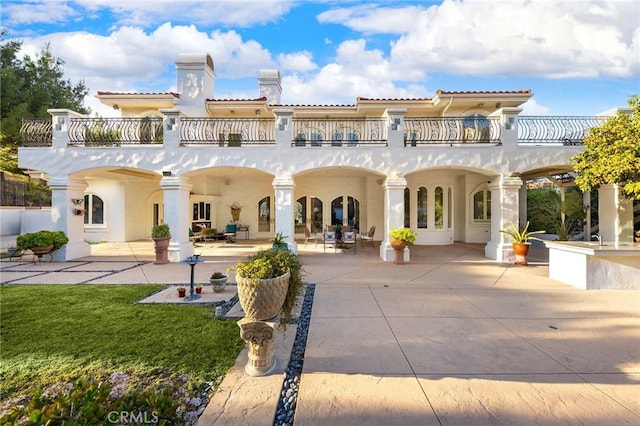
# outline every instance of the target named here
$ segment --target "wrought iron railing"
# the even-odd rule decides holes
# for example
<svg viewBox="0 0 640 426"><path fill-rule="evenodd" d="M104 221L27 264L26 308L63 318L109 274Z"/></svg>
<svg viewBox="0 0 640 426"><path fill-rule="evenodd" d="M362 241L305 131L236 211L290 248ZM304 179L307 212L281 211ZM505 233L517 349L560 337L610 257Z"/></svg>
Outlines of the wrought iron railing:
<svg viewBox="0 0 640 426"><path fill-rule="evenodd" d="M226 118L181 118L181 128L180 137L183 144L196 145L194 144L225 146L230 147L237 147L249 145L271 145L275 144L275 119L239 118L232 119Z"/></svg>
<svg viewBox="0 0 640 426"><path fill-rule="evenodd" d="M100 147L117 146L133 144L163 144L163 122L161 117L144 117L142 118L71 118L68 131L70 145L93 147Z"/></svg>
<svg viewBox="0 0 640 426"><path fill-rule="evenodd" d="M551 144L574 145L582 145L584 139L588 134L590 128L602 125L609 117L599 116L518 116L518 144Z"/></svg>
<svg viewBox="0 0 640 426"><path fill-rule="evenodd" d="M52 120L36 119L22 119L22 123L20 132L22 140L22 146L29 147L48 147L52 146Z"/></svg>
<svg viewBox="0 0 640 426"><path fill-rule="evenodd" d="M367 146L387 146L386 120L382 118L338 119L324 118L326 119L293 119L293 135L292 146L296 147L311 146L315 147L326 146L346 147Z"/></svg>
<svg viewBox="0 0 640 426"><path fill-rule="evenodd" d="M405 118L404 122L405 130L405 146L421 146L435 144L447 144L451 145L466 144L495 144L501 142L501 132L500 117L486 116L477 114L464 117L440 117L418 118Z"/></svg>

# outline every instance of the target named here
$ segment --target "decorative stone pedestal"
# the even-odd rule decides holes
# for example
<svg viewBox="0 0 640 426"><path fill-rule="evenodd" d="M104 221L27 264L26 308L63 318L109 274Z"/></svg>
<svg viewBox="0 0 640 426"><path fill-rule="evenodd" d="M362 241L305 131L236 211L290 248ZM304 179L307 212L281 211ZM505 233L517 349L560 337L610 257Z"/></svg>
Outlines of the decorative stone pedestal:
<svg viewBox="0 0 640 426"><path fill-rule="evenodd" d="M275 337L274 333L276 322L264 321L257 321L245 318L243 318L237 322L241 330L240 333L241 338L249 344L248 361L244 371L251 376L264 376L271 372L276 366L273 348L273 344Z"/></svg>

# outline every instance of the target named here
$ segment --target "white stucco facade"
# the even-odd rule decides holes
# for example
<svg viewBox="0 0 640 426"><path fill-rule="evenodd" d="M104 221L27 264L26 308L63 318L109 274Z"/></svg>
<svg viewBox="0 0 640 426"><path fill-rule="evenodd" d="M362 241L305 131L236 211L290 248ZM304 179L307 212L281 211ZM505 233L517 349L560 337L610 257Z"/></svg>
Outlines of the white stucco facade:
<svg viewBox="0 0 640 426"><path fill-rule="evenodd" d="M280 74L272 69L260 73L259 99L215 100L213 62L208 55L181 55L176 63L179 93L133 94L98 92L101 102L120 109L124 120L117 127L117 142L100 141L89 143L90 126L104 125L64 110L51 110L53 125L51 143L19 148L19 166L47 173L53 188L53 228L65 230L71 241L59 256L68 259L87 254L87 241L128 241L149 238L154 223L167 222L172 230L170 261L178 261L193 253L188 230L200 224L221 230L231 221L248 227L248 239L271 238L277 231L286 235L291 248L295 250L295 237L302 237L306 226L315 232L338 221L364 232L376 225L375 239L381 241L380 256L386 260L394 260L388 237L389 228L407 226L417 232L416 244L451 244L455 241L486 243L486 256L500 261L509 259L510 244L499 231L508 221L518 222L522 216L520 194L523 183L519 175L552 168L569 170L570 160L582 147L558 143L522 144L518 142L518 107L532 96L529 90L498 92L439 92L433 99L358 99L354 106L280 105ZM71 199L96 195L95 217L71 215ZM159 125L142 128L141 119L154 116ZM229 206L241 206L240 217L234 221ZM135 136L130 138L126 126L133 126ZM426 123L431 131L419 130ZM436 132L449 137L430 136ZM410 259L410 247L404 257Z"/></svg>

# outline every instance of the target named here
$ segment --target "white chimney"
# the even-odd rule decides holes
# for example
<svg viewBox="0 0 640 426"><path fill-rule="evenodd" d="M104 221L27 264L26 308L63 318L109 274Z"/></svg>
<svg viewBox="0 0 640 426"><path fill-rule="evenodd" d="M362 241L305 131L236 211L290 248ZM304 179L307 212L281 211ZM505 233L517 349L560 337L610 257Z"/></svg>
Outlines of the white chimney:
<svg viewBox="0 0 640 426"><path fill-rule="evenodd" d="M213 60L209 54L204 53L181 53L175 63L177 72L177 90L180 94L180 98L178 104L183 112L189 115L206 115L206 99L212 99L214 96L214 83L215 77Z"/></svg>
<svg viewBox="0 0 640 426"><path fill-rule="evenodd" d="M260 70L258 79L259 85L259 97L267 97L267 103L270 105L279 105L281 102L281 95L282 91L281 84L281 79L279 71L274 69L269 70Z"/></svg>

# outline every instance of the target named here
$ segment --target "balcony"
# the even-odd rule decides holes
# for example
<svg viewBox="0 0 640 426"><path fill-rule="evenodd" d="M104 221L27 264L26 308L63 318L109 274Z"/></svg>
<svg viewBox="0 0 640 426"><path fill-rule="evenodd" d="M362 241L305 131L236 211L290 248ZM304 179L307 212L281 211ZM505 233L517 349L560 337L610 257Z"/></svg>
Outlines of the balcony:
<svg viewBox="0 0 640 426"><path fill-rule="evenodd" d="M477 145L492 146L504 144L510 140L504 132L517 130L517 145L570 146L581 145L590 128L603 124L608 117L584 116L522 116L505 127L501 116L485 116L477 114L464 117L407 117L403 120L383 118L323 119L292 119L290 129L286 130L273 119L247 118L165 118L155 117L133 118L98 118L56 117L54 127L51 120L23 119L21 132L23 147L52 147L54 133L61 146L92 147L113 147L143 145L167 145L167 132L172 130L174 143L180 146L237 147L258 146L273 146L277 144L290 144L291 148L312 147L345 148L389 146L390 131L400 131L405 135L398 146L413 147ZM511 143L515 143L515 135L510 137ZM68 129L64 132L64 123L68 123Z"/></svg>

